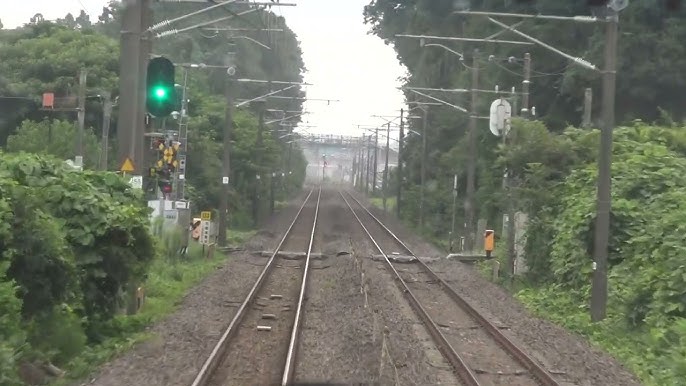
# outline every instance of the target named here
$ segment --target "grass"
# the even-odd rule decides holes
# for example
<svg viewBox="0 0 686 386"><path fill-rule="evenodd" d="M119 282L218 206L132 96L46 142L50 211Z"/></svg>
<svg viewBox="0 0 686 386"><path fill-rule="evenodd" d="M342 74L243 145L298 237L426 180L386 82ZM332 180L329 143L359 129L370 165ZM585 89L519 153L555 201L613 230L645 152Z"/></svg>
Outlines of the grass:
<svg viewBox="0 0 686 386"><path fill-rule="evenodd" d="M136 344L151 339L153 335L145 332L145 327L152 325L175 311L181 300L189 290L214 271L219 264L230 262L231 257L218 252L210 260L203 256L201 244L193 243L189 246L188 257L181 259L158 258L152 264L149 270L148 277L144 285L145 291L145 301L139 313L133 316L119 315L113 320L112 324L119 333L115 336L107 339L100 344L93 346L87 346L85 350L68 363L66 367L67 375L63 378L52 382L52 386L62 386L89 375L99 366L131 348ZM254 231L232 231L228 233L229 245L239 245L243 243L253 235ZM167 244L168 240L162 240L162 244Z"/></svg>

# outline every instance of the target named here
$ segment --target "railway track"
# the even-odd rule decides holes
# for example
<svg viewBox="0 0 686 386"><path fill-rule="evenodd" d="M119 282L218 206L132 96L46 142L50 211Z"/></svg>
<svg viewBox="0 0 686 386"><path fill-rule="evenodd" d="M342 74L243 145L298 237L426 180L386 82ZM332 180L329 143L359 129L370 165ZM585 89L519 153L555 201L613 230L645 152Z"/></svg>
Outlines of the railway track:
<svg viewBox="0 0 686 386"><path fill-rule="evenodd" d="M473 386L484 385L532 385L555 386L559 385L552 375L505 336L500 329L484 317L421 260L389 229L350 193L345 192L361 210L355 210L343 193L339 192L351 211L387 264L413 308L423 322L438 348L454 369L460 381L465 385ZM396 254L407 255L415 257L411 264L394 262L392 258ZM451 303L457 307L448 307Z"/></svg>
<svg viewBox="0 0 686 386"><path fill-rule="evenodd" d="M192 386L265 385L292 385L301 323L303 316L303 307L312 250L317 223L321 193L321 186L311 190L262 271L257 280L193 381ZM278 251L305 251L305 258L298 260L288 260L278 256Z"/></svg>

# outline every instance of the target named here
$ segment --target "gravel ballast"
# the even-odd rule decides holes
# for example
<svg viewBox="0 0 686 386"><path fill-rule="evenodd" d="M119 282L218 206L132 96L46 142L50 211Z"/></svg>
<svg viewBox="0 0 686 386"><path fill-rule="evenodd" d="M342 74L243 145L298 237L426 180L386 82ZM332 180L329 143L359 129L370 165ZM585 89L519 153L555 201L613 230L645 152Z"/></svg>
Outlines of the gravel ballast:
<svg viewBox="0 0 686 386"><path fill-rule="evenodd" d="M446 254L423 240L408 229L401 222L361 199L374 215L382 221L419 256L434 257L438 259L429 263L431 268L474 307L496 325L509 326L504 332L516 344L554 373L556 379L566 384L585 385L610 385L625 386L642 385L637 377L619 362L608 354L590 345L586 339L548 321L533 316L525 307L503 288L487 280L470 265L445 259Z"/></svg>
<svg viewBox="0 0 686 386"><path fill-rule="evenodd" d="M100 368L86 381L78 382L73 384L104 386L139 385L154 386L187 386L191 383L263 268L267 260L251 254L251 250L262 250L275 247L287 227L293 219L306 194L300 194L293 204L272 217L264 228L246 243L246 251L237 253L230 257L182 299L176 311L153 326L147 332L154 334L152 338L139 344Z"/></svg>

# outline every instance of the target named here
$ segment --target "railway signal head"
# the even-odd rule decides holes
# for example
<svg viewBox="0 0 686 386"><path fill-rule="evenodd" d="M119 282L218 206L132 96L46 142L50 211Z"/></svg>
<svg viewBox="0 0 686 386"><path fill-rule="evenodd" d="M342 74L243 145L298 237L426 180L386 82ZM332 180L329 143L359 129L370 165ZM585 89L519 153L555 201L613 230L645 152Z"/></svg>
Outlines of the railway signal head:
<svg viewBox="0 0 686 386"><path fill-rule="evenodd" d="M175 84L175 71L173 63L169 59L162 57L158 57L150 60L147 70L146 90L147 94L146 99L146 106L149 113L156 117L165 117L175 110L176 105Z"/></svg>

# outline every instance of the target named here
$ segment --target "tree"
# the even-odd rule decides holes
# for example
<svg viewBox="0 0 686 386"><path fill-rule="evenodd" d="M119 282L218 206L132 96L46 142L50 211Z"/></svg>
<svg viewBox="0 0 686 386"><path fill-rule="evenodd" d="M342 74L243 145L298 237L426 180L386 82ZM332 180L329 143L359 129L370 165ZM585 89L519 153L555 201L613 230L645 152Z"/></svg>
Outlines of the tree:
<svg viewBox="0 0 686 386"><path fill-rule="evenodd" d="M11 152L25 152L41 154L49 154L64 160L74 158L77 135L77 128L75 124L71 122L56 120L44 120L40 122L36 122L25 120L15 134L10 136L7 141L7 150ZM101 149L98 139L90 128L85 128L83 141L85 150L84 157L84 166L90 168L94 168L98 165Z"/></svg>

